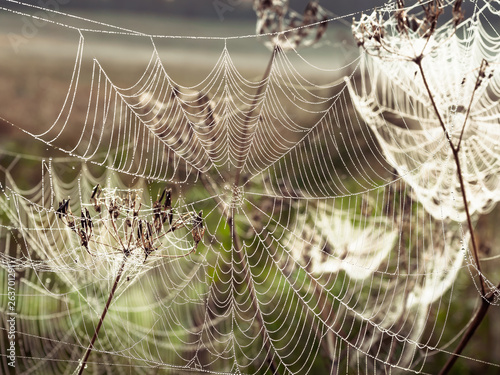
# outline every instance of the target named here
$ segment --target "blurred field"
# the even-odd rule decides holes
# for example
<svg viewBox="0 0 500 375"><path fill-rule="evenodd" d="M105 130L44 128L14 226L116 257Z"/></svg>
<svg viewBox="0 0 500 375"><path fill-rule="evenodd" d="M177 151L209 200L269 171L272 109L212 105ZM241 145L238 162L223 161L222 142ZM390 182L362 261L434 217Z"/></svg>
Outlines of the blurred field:
<svg viewBox="0 0 500 375"><path fill-rule="evenodd" d="M26 17L0 12L0 112L2 117L25 129L33 130L42 124L46 125L53 122L64 100L72 74L79 37L78 31L50 24L43 24L39 27L33 27ZM83 34L85 41L85 58L80 84L84 88L90 81L90 65L93 58L97 58L118 87L133 84L144 71L153 51L153 45L148 37L106 35L88 32ZM80 16L111 24L124 25L131 29L147 33L163 35L188 35L197 37L246 35L255 33L254 22L246 20L217 22L200 19L184 19L145 15L121 14L84 13ZM154 42L168 73L174 81L183 86L193 86L207 77L217 62L224 48L224 40L154 38ZM228 40L227 47L234 64L246 79L259 80L271 53L257 38ZM306 49L299 51L314 64L322 68L340 67L352 58L354 51L349 52L345 44L350 31L346 27L338 30L330 30L329 47L320 49ZM61 17L53 20L81 27L113 30L102 25L96 25ZM346 72L340 69L338 74L330 75L328 79L337 78ZM2 133L13 133L2 126ZM301 65L300 57L290 56L296 59ZM310 73L304 74L314 80ZM76 103L83 106L87 103Z"/></svg>

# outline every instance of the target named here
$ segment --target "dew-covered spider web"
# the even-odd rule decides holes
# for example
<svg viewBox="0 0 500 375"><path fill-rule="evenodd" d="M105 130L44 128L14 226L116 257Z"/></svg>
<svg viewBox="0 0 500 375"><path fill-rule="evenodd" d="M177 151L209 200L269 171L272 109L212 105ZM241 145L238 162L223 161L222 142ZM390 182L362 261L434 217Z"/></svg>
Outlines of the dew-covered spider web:
<svg viewBox="0 0 500 375"><path fill-rule="evenodd" d="M97 374L142 374L185 373L243 374L438 373L471 324L477 305L488 303L490 324L477 333L476 344L488 336L493 341L460 354L458 362L464 368L496 373L500 366L498 346L499 254L495 242L495 206L500 197L500 142L499 5L494 2L472 2L466 9L465 19L456 26L453 1L441 4L450 21L439 20L430 38L420 22L422 7L408 8L406 33L401 37L401 3L390 3L350 14L336 15L311 1L303 13L290 10L286 1L255 1L257 34L185 37L171 34L149 33L9 0L0 2L0 16L30 21L69 36L65 42L35 38L29 41L54 54L71 51L71 67L64 90L57 92L48 80L45 95L59 110L50 117L41 111L35 127L22 120L32 109L2 107L1 126L30 143L27 149L1 141L0 256L2 331L0 372L10 373L8 318L15 316L15 372L22 374L76 374L103 313L108 311L82 373ZM474 254L457 167L450 142L456 146L472 225L480 237ZM99 43L119 40L127 42L122 65L135 67L119 75L120 65ZM180 48L189 49L194 60L182 61L183 80L174 67ZM9 269L15 269L15 304L9 304L8 276ZM1 41L21 46L13 31L2 28ZM424 50L421 62L425 78L414 59ZM147 60L135 59L135 50L147 55ZM210 62L210 69L201 68L203 59ZM348 42L336 37L344 32Z"/></svg>

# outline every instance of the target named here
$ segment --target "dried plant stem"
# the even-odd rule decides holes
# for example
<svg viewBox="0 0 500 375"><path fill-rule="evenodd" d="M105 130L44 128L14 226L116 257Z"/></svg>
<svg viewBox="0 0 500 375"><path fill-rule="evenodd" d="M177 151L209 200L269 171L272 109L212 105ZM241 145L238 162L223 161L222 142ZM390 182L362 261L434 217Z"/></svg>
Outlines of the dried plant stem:
<svg viewBox="0 0 500 375"><path fill-rule="evenodd" d="M450 135L447 130L427 81L422 64L422 56L414 60L419 68L427 92L439 122L446 136L450 146L456 166L459 183L466 216L467 224L471 238L473 256L476 264L476 268L479 275L481 292L481 303L475 315L454 352L438 374L443 375L447 374L472 337L488 311L493 294L487 295L484 278L479 259L476 239L468 204L459 156L459 152L463 134L469 114L475 92L478 86L475 86L467 111L466 118L461 131L459 140L456 146L453 143Z"/></svg>
<svg viewBox="0 0 500 375"><path fill-rule="evenodd" d="M466 126L468 120L470 115L470 111L472 106L475 94L481 83L481 79L482 75L484 75L485 70L488 65L487 60L483 59L480 66L478 75L476 79L475 86L474 90L473 90L467 110L464 121L459 138L457 145L455 147L458 153L459 149L460 151L461 144L465 130Z"/></svg>
<svg viewBox="0 0 500 375"><path fill-rule="evenodd" d="M486 291L484 283L484 277L482 273L478 254L477 243L469 209L465 188L465 185L462 173L461 165L459 157L459 147L454 145L450 135L447 130L439 110L435 102L433 94L431 91L426 78L422 64L422 57L416 60L416 61L423 79L425 87L439 122L447 138L453 155L457 170L457 176L459 181L468 227L471 238L473 256L475 261L477 270L479 274L481 289L481 293L483 297L486 295Z"/></svg>
<svg viewBox="0 0 500 375"><path fill-rule="evenodd" d="M480 74L478 74L478 76L476 80L475 87L472 93L468 107L465 116L464 121L457 144L454 148L458 151L460 150L461 145L466 126L470 115L470 111L473 103L474 97L480 82ZM484 63L485 65L485 61L484 59L481 66L482 68Z"/></svg>
<svg viewBox="0 0 500 375"><path fill-rule="evenodd" d="M445 125L440 112L434 99L433 93L431 91L426 78L422 63L423 56L421 54L419 57L415 58L414 62L418 65L423 81L425 87L440 125L447 139L452 150L454 149L451 137Z"/></svg>
<svg viewBox="0 0 500 375"><path fill-rule="evenodd" d="M481 303L469 325L468 329L467 329L454 352L450 357L439 373L439 375L444 375L448 373L456 361L459 357L458 356L463 350L473 336L476 330L484 318L494 298L494 294L490 293L489 295L485 296L481 299ZM500 283L497 287L497 289L500 288Z"/></svg>
<svg viewBox="0 0 500 375"><path fill-rule="evenodd" d="M207 191L212 194L215 200L219 203L217 207L223 216L225 217L231 231L231 235L235 256L242 268L244 275L244 280L249 292L252 307L256 314L256 319L260 328L268 362L271 370L273 374L279 374L278 370L278 366L275 361L272 348L270 344L270 339L265 329L265 325L259 307L254 284L250 275L250 269L242 252L241 242L234 223L234 218L235 208L229 208L217 193L217 189L213 186L208 178L201 174L200 178ZM241 172L244 164L245 142L248 137L248 126L251 118L259 103L259 98L268 83L267 81L271 72L276 53L279 47L275 47L270 58L265 71L261 80L262 84L258 88L248 110L245 115L243 123L243 128L241 137L241 141L237 142L237 154L239 157L235 173L233 184L235 187L240 185Z"/></svg>
<svg viewBox="0 0 500 375"><path fill-rule="evenodd" d="M121 277L123 273L127 259L126 255L123 260L119 269L112 288L109 295L105 306L97 326L96 327L93 336L82 360L79 368L78 375L82 374L86 366L87 361L92 351L99 332L102 326L104 320L107 313L115 292L119 283Z"/></svg>
<svg viewBox="0 0 500 375"><path fill-rule="evenodd" d="M334 318L337 312L333 308L326 295L320 292L324 289L317 280L313 277L309 278L314 287L314 295L316 299L316 306L320 313L321 321L327 326L326 341L321 339L321 335L316 334L319 340L320 338L320 345L328 357L329 362L329 368L335 366L335 358L332 352L331 347L335 341L335 336L334 331L338 332L341 330L338 324L331 323L333 316ZM273 245L270 237L271 233L266 230L266 235L264 240L262 240L270 250L276 251L276 247ZM253 220L251 225L259 231L263 230L260 224ZM305 308L310 309L310 307L302 298L298 298L298 300ZM286 278L292 283L291 274L282 270L281 270ZM274 254L269 253L275 264L279 263ZM315 321L310 321L313 326Z"/></svg>
<svg viewBox="0 0 500 375"><path fill-rule="evenodd" d="M231 236L234 248L234 252L238 262L241 266L244 273L244 281L249 290L250 298L253 310L256 312L256 318L262 333L262 337L266 353L268 363L273 374L279 374L277 365L272 354L272 348L269 341L270 340L265 330L265 325L260 312L254 284L250 275L250 269L242 252L242 248L238 233L234 224L234 208L229 209L219 195L215 194L214 188L202 174L201 179L205 188L210 192L214 192L214 199L219 202L218 207L222 215L224 215L231 231Z"/></svg>
<svg viewBox="0 0 500 375"><path fill-rule="evenodd" d="M249 291L252 307L256 314L257 321L262 334L263 341L266 351L267 360L273 374L279 374L278 370L278 366L275 361L272 348L270 344L270 339L266 332L264 322L260 312L254 284L250 275L250 269L242 252L242 247L240 241L234 222L234 218L235 208L229 208L216 193L213 197L221 203L218 206L221 212L225 217L230 228L234 252L238 262L241 264L244 275L244 280ZM245 116L243 124L243 133L237 145L237 152L239 157L234 179L234 186L239 186L240 182L241 173L244 163L245 142L248 136L248 126L252 115L257 108L262 91L267 83L263 83L258 87L253 100L248 111ZM277 46L273 51L263 76L260 82L268 81L277 50ZM211 184L202 177L202 181L209 191L213 191Z"/></svg>
<svg viewBox="0 0 500 375"><path fill-rule="evenodd" d="M231 216L227 219L231 229L235 256L242 267L244 275L244 279L249 291L251 303L258 323L262 332L264 346L266 350L266 354L272 374L279 374L278 370L278 366L275 361L272 348L270 344L270 338L266 331L264 322L260 312L254 284L250 275L250 269L244 255L243 256L240 240L233 222L234 212L234 207L231 211Z"/></svg>
<svg viewBox="0 0 500 375"><path fill-rule="evenodd" d="M262 92L264 88L268 83L266 82L266 85L262 84L258 87L253 100L247 113L246 113L242 127L243 127L243 133L241 137L242 140L237 142L237 153L239 157L238 164L236 168L235 176L234 181L234 186L239 186L240 178L242 169L244 164L244 160L243 155L244 154L245 142L248 134L248 127L250 119L252 115L256 109L259 102L259 97ZM277 52L279 47L276 46L273 51L265 71L261 80L261 82L267 81L270 75L275 56Z"/></svg>

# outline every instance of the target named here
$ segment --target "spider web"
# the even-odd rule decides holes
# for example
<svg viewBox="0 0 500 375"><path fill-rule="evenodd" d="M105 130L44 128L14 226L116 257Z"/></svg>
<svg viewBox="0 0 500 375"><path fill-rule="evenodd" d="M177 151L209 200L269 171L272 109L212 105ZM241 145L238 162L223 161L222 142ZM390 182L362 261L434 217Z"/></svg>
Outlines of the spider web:
<svg viewBox="0 0 500 375"><path fill-rule="evenodd" d="M158 248L147 258L138 249L132 252L87 365L88 373L229 373L262 374L271 371L282 374L403 372L435 373L460 337L451 322L459 299L470 298L462 284L470 285L474 297L478 269L468 246L469 240L455 169L442 131L429 108L429 100L409 63L363 54L345 63L322 67L296 47L297 29L261 36L274 47L259 79L248 79L230 55L233 42L260 43L257 36L195 38L200 43L214 43L220 52L209 74L194 86L174 80L162 55L179 36L151 35L60 13L61 20L44 20L78 37L72 75L56 120L40 124L38 131L5 121L55 153L50 157L2 152L1 239L2 287L9 267L16 269L16 370L20 373L74 373L90 342L123 259L117 238L111 236L106 212L97 215L89 199L98 183L110 202L124 202L133 194L142 204L136 220L150 220L155 214L154 206L164 186L171 187L176 218L202 209L206 233L195 253L189 231L184 228L160 238ZM494 65L498 59L498 34L494 26L499 12L490 4L476 11L454 36L448 24L437 38L441 48L425 60L439 105L450 117L450 128L469 103L482 58ZM476 92L462 150L468 194L475 219L493 209L498 198L498 76L493 68L490 79ZM119 85L89 45L96 35L139 39L150 48L149 61L131 85ZM77 235L56 216L60 203L69 198L72 212L88 209L94 217L94 240L86 251ZM6 0L0 10L34 19L33 6ZM39 182L27 188L17 182L19 171L41 175ZM480 362L495 370L500 360L461 356L471 363ZM492 305L498 305L497 274L491 273ZM8 315L6 285L2 290L2 313ZM2 369L9 371L6 350L2 349ZM353 16L329 18L330 27ZM481 261L494 267L496 254ZM387 5L382 11L389 17L395 9ZM125 218L116 230L127 233ZM318 52L333 46L320 41ZM465 328L472 309L459 325ZM179 38L186 45L193 38Z"/></svg>

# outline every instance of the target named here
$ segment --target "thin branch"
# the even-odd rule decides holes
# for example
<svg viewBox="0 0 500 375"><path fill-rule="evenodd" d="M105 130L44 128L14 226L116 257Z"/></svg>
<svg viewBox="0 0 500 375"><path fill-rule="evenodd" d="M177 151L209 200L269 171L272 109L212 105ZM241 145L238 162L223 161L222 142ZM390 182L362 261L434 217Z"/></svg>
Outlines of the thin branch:
<svg viewBox="0 0 500 375"><path fill-rule="evenodd" d="M278 370L278 366L275 362L274 355L272 355L272 349L270 343L270 339L265 327L265 324L261 315L253 281L250 275L250 269L244 255L243 256L240 240L235 227L233 218L235 212L231 212L231 214L228 218L228 223L230 226L233 244L235 250L234 252L238 261L242 266L244 275L244 279L249 291L251 303L253 308L256 313L255 316L262 332L264 345L266 349L266 353L270 368L273 374L279 374ZM235 211L233 207L231 211Z"/></svg>
<svg viewBox="0 0 500 375"><path fill-rule="evenodd" d="M422 64L423 54L414 59L414 62L418 65L420 72L422 76L423 82L428 94L429 98L431 101L433 108L438 119L440 125L450 145L453 150L455 149L454 145L453 145L451 137L445 125L440 112L434 99L434 95L431 91L424 72Z"/></svg>
<svg viewBox="0 0 500 375"><path fill-rule="evenodd" d="M463 335L457 347L454 352L450 357L439 373L439 375L446 375L450 370L458 358L461 353L467 345L484 318L485 318L487 312L495 295L493 292L481 299L481 303L467 330ZM499 284L496 289L500 289L500 284Z"/></svg>
<svg viewBox="0 0 500 375"><path fill-rule="evenodd" d="M133 238L134 236L135 225L137 221L137 217L135 216L134 216L132 221L130 233L128 242L127 247L128 250L130 250L130 246ZM140 209L140 206L139 207Z"/></svg>
<svg viewBox="0 0 500 375"><path fill-rule="evenodd" d="M326 339L331 342L335 342L335 332L339 332L341 330L337 323L334 325L331 321L332 313L335 311L327 297L321 291L324 289L314 277L310 277L309 279L314 286L314 295L316 299L316 305L320 313L321 320L327 327ZM276 247L274 246L270 237L271 233L265 230L266 235L264 239L258 239L262 242L274 253L268 252L275 264L279 263L274 254L276 254ZM333 354L328 346L328 342L318 337L321 346L328 357L330 363L330 367L335 363L335 357L331 354ZM264 229L259 224L252 220L252 225L256 234ZM302 298L298 298L298 301L309 310L310 306ZM291 274L280 269L288 280L292 283ZM311 324L315 324L313 319Z"/></svg>
<svg viewBox="0 0 500 375"><path fill-rule="evenodd" d="M121 238L120 240L119 234L115 225L114 230L116 233L116 237L114 232L108 227L107 222L104 218L102 221L107 233L111 235L111 236L117 243L121 243ZM112 221L113 221L112 217L111 220ZM123 247L122 248L123 250Z"/></svg>
<svg viewBox="0 0 500 375"><path fill-rule="evenodd" d="M481 63L481 64L477 78L475 84L471 97L467 110L464 121L456 148L457 152L461 149L460 148L463 136L469 116L475 94L481 83L482 75L483 73L484 75L484 69L486 68L487 64L486 60L483 59Z"/></svg>
<svg viewBox="0 0 500 375"><path fill-rule="evenodd" d="M218 208L221 213L226 219L231 231L232 240L236 256L243 269L245 283L249 290L252 307L256 313L256 318L262 332L264 345L266 349L267 357L271 370L273 374L279 374L278 370L278 366L275 362L274 358L271 354L272 350L269 340L269 336L266 334L264 322L260 314L260 310L257 299L254 284L250 276L250 269L243 254L241 245L234 222L234 209L228 209L227 205L216 192L216 190L205 176L201 173L201 180L207 191L212 192L215 200L219 202ZM258 105L260 96L265 85L261 84L257 89L253 100L243 122L243 133L237 147L238 156L241 156L236 167L234 182L234 186L238 186L240 182L241 171L243 167L244 160L242 156L245 146L245 141L247 137L248 127L251 117ZM268 80L278 47L275 47L262 78L261 82Z"/></svg>
<svg viewBox="0 0 500 375"><path fill-rule="evenodd" d="M113 229L114 229L116 236L117 237L122 248L122 249L126 249L120 236L114 220L113 217L113 213L110 213L110 217Z"/></svg>
<svg viewBox="0 0 500 375"><path fill-rule="evenodd" d="M486 315L494 294L487 295L483 273L482 274L475 235L469 210L459 155L460 144L466 124L471 104L469 107L459 140L457 146L454 146L451 140L436 104L432 93L426 79L421 61L421 57L415 60L421 72L424 84L432 103L440 124L449 142L456 165L458 178L460 185L461 193L469 231L471 238L474 260L475 258L476 268L479 275L481 290L481 304L474 317L471 324L463 336L459 344L452 355L448 360L441 370L439 374L444 375L448 373L458 358L458 357L467 345ZM477 88L477 84L472 95L473 96ZM479 81L480 73L477 77Z"/></svg>
<svg viewBox="0 0 500 375"><path fill-rule="evenodd" d="M472 244L473 254L480 280L481 288L481 295L484 297L486 293L484 282L484 277L482 273L478 253L477 244L475 236L475 232L473 227L466 194L464 181L462 173L458 147L454 146L445 125L439 110L435 102L433 93L430 89L422 65L422 56L414 60L418 66L421 73L424 84L439 122L448 140L454 159L457 169L457 174L460 186L463 203Z"/></svg>
<svg viewBox="0 0 500 375"><path fill-rule="evenodd" d="M231 231L232 240L236 256L243 269L245 282L250 294L251 303L253 308L256 313L256 317L262 333L264 345L266 349L266 353L270 368L273 374L279 374L278 370L278 366L275 362L270 343L270 339L266 332L264 322L260 314L260 310L257 299L254 284L250 276L250 269L243 254L241 245L234 222L234 209L229 209L226 204L216 192L216 190L205 176L201 173L201 180L207 191L212 192L215 200L219 202L218 208L221 213L226 219ZM237 149L238 155L243 156L245 144L244 142L247 137L248 125L251 117L257 107L264 85L263 84L258 87L249 109L244 118L243 127L242 141L238 142ZM268 80L278 47L275 47L262 78L260 82ZM241 171L243 167L244 159L240 158L236 170L234 180L234 186L238 186L240 182Z"/></svg>
<svg viewBox="0 0 500 375"><path fill-rule="evenodd" d="M453 153L456 164L459 181L461 189L462 198L464 203L464 207L466 215L469 231L471 238L472 246L473 250L473 254L480 280L481 288L481 294L483 298L486 294L486 291L484 282L484 278L483 274L481 270L480 262L478 254L477 243L471 217L469 210L468 203L465 190L465 185L463 179L460 161L458 155L458 151L454 150L453 149Z"/></svg>
<svg viewBox="0 0 500 375"><path fill-rule="evenodd" d="M92 338L83 358L81 364L80 362L79 368L78 375L82 374L86 366L87 361L91 353L100 330L110 305L113 298L123 272L127 259L127 257L125 256L119 269L116 278L101 316Z"/></svg>
<svg viewBox="0 0 500 375"><path fill-rule="evenodd" d="M207 191L212 192L213 197L218 203L217 207L220 212L226 219L231 231L232 240L236 256L238 261L242 266L244 274L244 280L249 290L251 303L256 315L257 321L261 330L263 342L266 350L267 360L273 374L279 374L277 365L274 360L274 356L270 354L272 349L269 342L269 338L266 334L264 323L260 314L260 310L257 299L254 284L249 274L250 270L245 258L242 253L242 247L234 223L234 208L230 209L220 196L215 193L215 189L211 184L209 180L207 180L202 173L201 180Z"/></svg>
<svg viewBox="0 0 500 375"><path fill-rule="evenodd" d="M253 100L248 111L245 116L242 128L243 128L243 133L241 137L241 141L238 141L237 155L242 158L238 159L238 164L236 167L234 182L234 186L239 186L240 177L244 162L244 158L242 156L247 136L248 126L250 119L253 113L256 109L259 102L259 98L262 91L264 87L264 83L258 87ZM279 47L275 46L265 71L261 80L261 82L263 81L267 81L270 75L275 57ZM266 82L267 86L268 82Z"/></svg>

